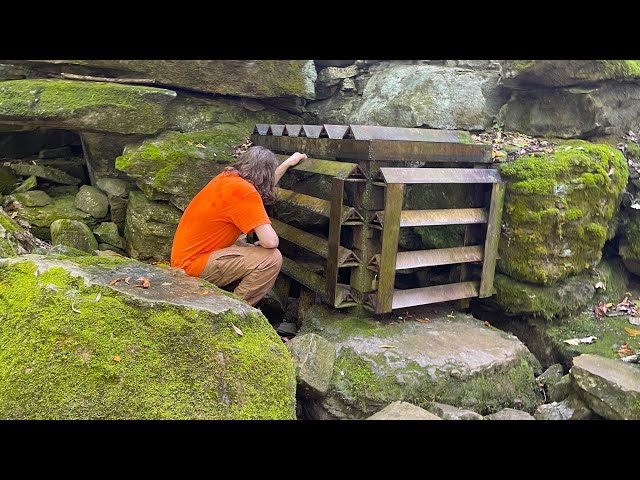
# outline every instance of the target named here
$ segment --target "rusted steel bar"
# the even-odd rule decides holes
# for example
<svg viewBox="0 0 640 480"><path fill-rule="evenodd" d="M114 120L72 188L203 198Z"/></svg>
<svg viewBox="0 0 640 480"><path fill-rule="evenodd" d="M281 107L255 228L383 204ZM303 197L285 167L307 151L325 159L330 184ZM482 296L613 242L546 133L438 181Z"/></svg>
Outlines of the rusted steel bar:
<svg viewBox="0 0 640 480"><path fill-rule="evenodd" d="M321 295L326 297L326 280L321 276L302 266L285 256L283 256L283 261L281 271L295 280L299 283Z"/></svg>
<svg viewBox="0 0 640 480"><path fill-rule="evenodd" d="M393 292L395 280L395 270L400 223L400 217L404 192L404 184L388 184L385 194L385 217L387 221L382 234L382 251L380 259L380 271L378 283L378 301L376 313L386 313L392 311Z"/></svg>
<svg viewBox="0 0 640 480"><path fill-rule="evenodd" d="M282 201L296 206L325 217L330 218L331 204L329 201L300 193L295 192L278 187L274 189L278 201ZM363 218L354 207L343 206L341 210L341 222L346 225L358 225L363 223Z"/></svg>
<svg viewBox="0 0 640 480"><path fill-rule="evenodd" d="M272 218L272 226L278 235L286 240L314 253L324 258L328 258L329 244L327 240L287 224L276 219ZM339 246L337 254L338 267L345 267L356 266L360 264L360 259L349 249Z"/></svg>
<svg viewBox="0 0 640 480"><path fill-rule="evenodd" d="M492 163L491 153L492 146L490 145L432 142L403 141L399 142L376 140L371 140L369 159L380 161L410 161L433 162L464 163Z"/></svg>
<svg viewBox="0 0 640 480"><path fill-rule="evenodd" d="M480 208L468 208L466 209L444 209L422 210L402 210L400 220L400 227L428 226L443 225L473 224L486 223L488 217L487 210ZM384 227L385 217L384 211L379 211L374 215L373 222L378 224Z"/></svg>
<svg viewBox="0 0 640 480"><path fill-rule="evenodd" d="M292 137L298 137L302 129L302 125L292 124L285 124L285 128L283 132L283 135L291 136Z"/></svg>
<svg viewBox="0 0 640 480"><path fill-rule="evenodd" d="M349 125L352 137L358 140L372 140L405 141L437 142L464 143L470 144L472 141L469 133L464 131L414 128L381 126L355 125Z"/></svg>
<svg viewBox="0 0 640 480"><path fill-rule="evenodd" d="M483 183L496 183L501 181L498 171L493 169L440 168L379 168L386 182L391 183L420 184L457 184L470 183L474 184Z"/></svg>
<svg viewBox="0 0 640 480"><path fill-rule="evenodd" d="M356 174L362 177L362 173L357 164L353 163L335 161L310 158L306 158L295 166L290 168L290 170L301 171L342 178L346 178L352 174ZM276 154L279 162L281 163L290 157L288 155Z"/></svg>
<svg viewBox="0 0 640 480"><path fill-rule="evenodd" d="M429 304L474 297L478 296L478 281L475 281L452 284L440 285L435 286L404 290L394 290L392 309L396 309L405 308L411 306Z"/></svg>
<svg viewBox="0 0 640 480"><path fill-rule="evenodd" d="M367 159L369 152L369 142L359 142L355 140L344 140L324 138L290 137L291 136L276 137L268 135L259 135L255 134L251 136L251 140L254 145L260 145L279 153L293 153L297 151L305 153L310 157L316 158L331 159L358 160Z"/></svg>
<svg viewBox="0 0 640 480"><path fill-rule="evenodd" d="M302 125L302 130L307 138L318 138L323 129L323 125Z"/></svg>
<svg viewBox="0 0 640 480"><path fill-rule="evenodd" d="M479 245L475 246L455 247L438 249L398 252L396 259L396 270L402 270L411 268L415 268L463 263L476 262L482 261L484 250L482 246ZM380 260L380 254L377 254L370 260L369 265L374 271L379 270Z"/></svg>
<svg viewBox="0 0 640 480"><path fill-rule="evenodd" d="M497 183L493 185L491 196L489 215L485 243L485 256L483 264L479 297L487 297L493 295L493 284L500 232L505 189L503 183Z"/></svg>
<svg viewBox="0 0 640 480"><path fill-rule="evenodd" d="M340 245L341 216L340 214L342 206L344 193L344 180L334 177L332 179L331 206L329 226L327 266L327 292L329 304L336 304L336 290L338 270L338 253Z"/></svg>
<svg viewBox="0 0 640 480"><path fill-rule="evenodd" d="M330 139L341 139L345 138L345 134L346 134L349 127L348 125L339 125L325 124L324 127L327 134Z"/></svg>

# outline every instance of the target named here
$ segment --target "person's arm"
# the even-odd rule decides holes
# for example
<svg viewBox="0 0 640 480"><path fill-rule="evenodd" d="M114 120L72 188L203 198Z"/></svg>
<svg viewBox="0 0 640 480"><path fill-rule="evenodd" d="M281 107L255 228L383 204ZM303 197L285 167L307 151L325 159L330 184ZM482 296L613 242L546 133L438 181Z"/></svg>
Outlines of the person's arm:
<svg viewBox="0 0 640 480"><path fill-rule="evenodd" d="M307 158L307 154L296 152L276 168L275 173L275 184L277 184L286 171L291 167L296 165L303 159Z"/></svg>
<svg viewBox="0 0 640 480"><path fill-rule="evenodd" d="M258 237L258 241L254 242L254 245L258 245L267 248L277 248L279 245L279 238L277 234L273 228L271 224L263 224L255 227L254 231Z"/></svg>

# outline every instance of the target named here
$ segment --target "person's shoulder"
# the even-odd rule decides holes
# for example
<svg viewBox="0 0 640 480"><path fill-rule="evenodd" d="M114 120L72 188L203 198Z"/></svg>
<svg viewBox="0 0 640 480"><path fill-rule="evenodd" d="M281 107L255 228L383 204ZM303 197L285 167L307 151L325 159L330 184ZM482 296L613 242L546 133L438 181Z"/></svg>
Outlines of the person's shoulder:
<svg viewBox="0 0 640 480"><path fill-rule="evenodd" d="M245 179L240 176L236 174L229 178L229 181L232 182L234 190L247 194L255 192L257 193L257 190L254 185Z"/></svg>

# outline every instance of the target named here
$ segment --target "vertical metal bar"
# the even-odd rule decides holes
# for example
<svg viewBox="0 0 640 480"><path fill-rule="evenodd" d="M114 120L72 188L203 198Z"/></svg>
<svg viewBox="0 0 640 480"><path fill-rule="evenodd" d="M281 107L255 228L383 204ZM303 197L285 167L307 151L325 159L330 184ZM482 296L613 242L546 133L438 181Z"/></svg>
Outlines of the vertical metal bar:
<svg viewBox="0 0 640 480"><path fill-rule="evenodd" d="M491 196L488 222L485 243L485 249L481 280L479 295L480 298L491 296L493 293L493 283L501 226L501 222L505 191L503 182L501 182L493 185Z"/></svg>
<svg viewBox="0 0 640 480"><path fill-rule="evenodd" d="M332 179L331 204L329 224L327 271L326 275L327 281L327 287L326 289L329 303L335 307L338 269L338 253L340 244L341 214L344 192L344 180L334 176Z"/></svg>
<svg viewBox="0 0 640 480"><path fill-rule="evenodd" d="M378 286L377 303L376 313L386 313L392 310L394 287L396 268L396 262L400 222L405 184L388 184L386 188L385 197L385 219L382 237L382 250L380 260L380 270Z"/></svg>

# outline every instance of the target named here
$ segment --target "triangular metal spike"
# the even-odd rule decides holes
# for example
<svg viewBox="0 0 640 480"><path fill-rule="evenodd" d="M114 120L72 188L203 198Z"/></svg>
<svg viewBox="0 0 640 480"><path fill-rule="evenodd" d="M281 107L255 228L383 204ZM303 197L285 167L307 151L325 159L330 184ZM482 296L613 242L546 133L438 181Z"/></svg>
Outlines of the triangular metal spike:
<svg viewBox="0 0 640 480"><path fill-rule="evenodd" d="M292 124L285 124L285 128L283 134L292 137L297 137L299 136L302 129L302 125Z"/></svg>
<svg viewBox="0 0 640 480"><path fill-rule="evenodd" d="M280 124L271 124L270 127L273 136L282 136L285 126Z"/></svg>
<svg viewBox="0 0 640 480"><path fill-rule="evenodd" d="M266 135L267 135L269 130L269 124L256 124L254 130L253 134Z"/></svg>
<svg viewBox="0 0 640 480"><path fill-rule="evenodd" d="M348 125L342 125L324 124L324 128L327 134L330 139L344 139L349 127Z"/></svg>
<svg viewBox="0 0 640 480"><path fill-rule="evenodd" d="M324 126L321 125L303 125L303 129L305 133L305 136L309 138L319 138L319 135Z"/></svg>

